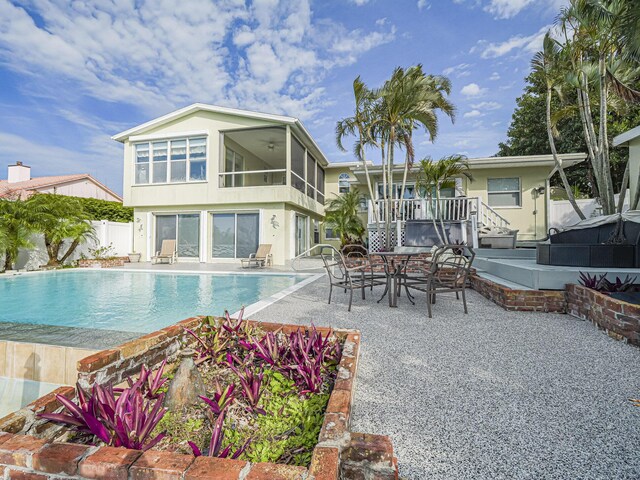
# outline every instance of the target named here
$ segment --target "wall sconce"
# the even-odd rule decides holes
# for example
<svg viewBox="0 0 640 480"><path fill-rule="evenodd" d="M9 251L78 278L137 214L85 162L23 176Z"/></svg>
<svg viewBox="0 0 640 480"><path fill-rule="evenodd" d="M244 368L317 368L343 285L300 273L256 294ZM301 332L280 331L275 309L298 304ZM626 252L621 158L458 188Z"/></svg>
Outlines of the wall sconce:
<svg viewBox="0 0 640 480"><path fill-rule="evenodd" d="M279 223L275 214L271 217L270 221L271 225L274 229L278 229L279 227Z"/></svg>

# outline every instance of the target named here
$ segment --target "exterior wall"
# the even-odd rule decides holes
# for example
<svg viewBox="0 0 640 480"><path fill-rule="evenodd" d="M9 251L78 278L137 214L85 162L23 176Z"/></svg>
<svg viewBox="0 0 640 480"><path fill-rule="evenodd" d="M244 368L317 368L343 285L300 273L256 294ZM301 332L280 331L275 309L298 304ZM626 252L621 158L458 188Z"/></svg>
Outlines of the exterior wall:
<svg viewBox="0 0 640 480"><path fill-rule="evenodd" d="M630 173L629 177L631 197L633 199L640 188L640 138L636 138L629 143L629 160Z"/></svg>
<svg viewBox="0 0 640 480"><path fill-rule="evenodd" d="M546 179L550 172L549 167L526 167L522 168L500 168L472 169L473 182L465 182L466 192L469 197L481 197L484 203L488 204L487 182L489 178L511 178L516 177L520 178L521 194L521 207L492 207L510 223L510 228L519 230L518 239L525 240L541 239L545 237L548 228L546 218L547 220L546 192L535 199L533 195L533 189L540 187L546 187Z"/></svg>
<svg viewBox="0 0 640 480"><path fill-rule="evenodd" d="M195 205L222 205L235 206L250 203L293 203L314 213L321 214L323 209L321 205L301 192L288 185L227 188L219 188L219 174L221 170L222 147L220 131L242 128L268 126L282 126L276 123L223 114L200 111L153 129L143 135L132 137L124 143L124 205L135 207L185 207ZM133 146L136 142L157 139L178 138L184 136L207 136L207 177L206 181L160 184L133 185L135 150Z"/></svg>
<svg viewBox="0 0 640 480"><path fill-rule="evenodd" d="M85 198L92 198L104 200L120 202L122 200L89 180L77 180L79 181L70 182L66 184L54 186L37 190L41 193L55 194Z"/></svg>

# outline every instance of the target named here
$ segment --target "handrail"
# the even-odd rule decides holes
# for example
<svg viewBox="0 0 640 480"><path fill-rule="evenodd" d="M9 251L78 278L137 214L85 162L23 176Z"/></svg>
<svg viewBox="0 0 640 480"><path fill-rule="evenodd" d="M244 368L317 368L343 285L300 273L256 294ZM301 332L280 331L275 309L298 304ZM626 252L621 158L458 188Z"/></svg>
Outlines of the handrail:
<svg viewBox="0 0 640 480"><path fill-rule="evenodd" d="M336 253L340 254L337 249L333 245L327 244L316 244L302 253L295 257L291 262L291 268L295 271L300 271L296 266L296 261L307 256L310 257L310 253L317 248L330 248L332 251L332 261ZM319 270L324 269L324 265L319 267L306 268L303 270Z"/></svg>
<svg viewBox="0 0 640 480"><path fill-rule="evenodd" d="M271 169L267 170L254 170L246 171L224 172L220 172L217 174L221 176L226 175L242 175L246 174L267 173L282 172L286 172L286 169Z"/></svg>

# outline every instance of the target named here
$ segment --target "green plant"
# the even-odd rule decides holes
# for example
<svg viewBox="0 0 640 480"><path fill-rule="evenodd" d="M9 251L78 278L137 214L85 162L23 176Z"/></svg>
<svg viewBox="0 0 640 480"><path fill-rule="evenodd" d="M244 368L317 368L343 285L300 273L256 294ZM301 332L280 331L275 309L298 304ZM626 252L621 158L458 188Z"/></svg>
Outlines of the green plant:
<svg viewBox="0 0 640 480"><path fill-rule="evenodd" d="M88 248L89 253L93 259L102 260L107 260L115 258L115 250L111 242L109 245L95 248Z"/></svg>
<svg viewBox="0 0 640 480"><path fill-rule="evenodd" d="M4 265L4 269L11 269L16 261L20 248L32 248L31 236L37 231L35 226L38 214L27 201L19 198L12 199L2 198L0 202L0 232L0 248L4 253L5 258Z"/></svg>
<svg viewBox="0 0 640 480"><path fill-rule="evenodd" d="M125 207L121 204L123 203L91 198L78 198L79 201L86 215L92 220L100 221L101 220L105 220L113 222L119 222L128 223L134 221L133 212L133 208L129 207Z"/></svg>
<svg viewBox="0 0 640 480"><path fill-rule="evenodd" d="M364 225L359 215L359 210L362 198L362 195L356 190L352 190L338 196L331 201L326 211L324 223L332 228L339 235L342 246L352 243L361 243L365 230Z"/></svg>

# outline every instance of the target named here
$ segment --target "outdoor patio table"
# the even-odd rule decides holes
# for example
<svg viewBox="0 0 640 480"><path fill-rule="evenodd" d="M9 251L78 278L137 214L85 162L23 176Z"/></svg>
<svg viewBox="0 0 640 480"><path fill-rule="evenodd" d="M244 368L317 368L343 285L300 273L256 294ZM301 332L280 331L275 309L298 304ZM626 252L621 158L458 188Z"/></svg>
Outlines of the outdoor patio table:
<svg viewBox="0 0 640 480"><path fill-rule="evenodd" d="M393 252L376 252L372 255L377 255L382 258L387 279L385 290L382 296L378 301L378 303L384 299L385 295L389 294L389 306L393 308L397 307L398 285L398 281L406 264L415 253Z"/></svg>

